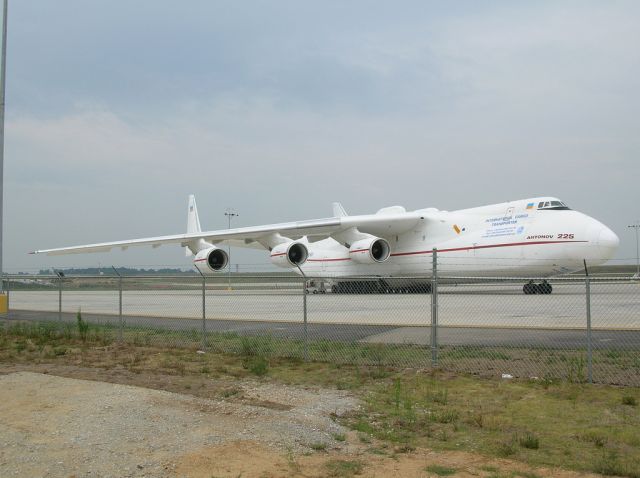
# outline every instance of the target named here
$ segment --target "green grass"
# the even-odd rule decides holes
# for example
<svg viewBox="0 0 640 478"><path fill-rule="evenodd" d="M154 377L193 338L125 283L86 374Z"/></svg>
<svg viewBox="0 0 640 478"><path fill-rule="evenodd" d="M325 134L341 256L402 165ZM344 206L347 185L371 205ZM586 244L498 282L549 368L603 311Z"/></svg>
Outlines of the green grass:
<svg viewBox="0 0 640 478"><path fill-rule="evenodd" d="M454 468L446 467L438 465L429 465L424 469L428 472L433 473L439 476L449 476L454 474L458 471Z"/></svg>
<svg viewBox="0 0 640 478"><path fill-rule="evenodd" d="M640 422L639 408L622 404L622 398L630 389L582 384L544 382L494 381L461 376L453 377L443 374L399 373L383 381L369 382L363 386L366 406L362 411L347 418L347 423L355 429L381 440L427 447L439 450L473 450L487 455L515 459L534 465L555 466L583 471L600 472L605 469L630 471L640 460L640 438L637 433ZM447 389L446 404L433 400L434 391ZM602 450L617 452L602 459Z"/></svg>
<svg viewBox="0 0 640 478"><path fill-rule="evenodd" d="M545 381L563 380L583 384L586 379L585 351L579 350L567 350L559 351L530 348L459 346L442 346L440 350L440 367L447 370L471 373L479 376L496 377L502 372L509 372L517 378L539 377ZM372 373L376 379L384 380L390 377L389 367L400 366L427 368L431 365L430 350L425 346L402 344L389 345L319 340L310 340L307 345L309 361L323 362L330 360L336 364L376 366ZM254 356L263 357L269 362L274 358L302 360L306 351L303 340L276 338L269 336L250 336L233 333L207 332L204 338L207 351L250 357ZM21 335L49 341L56 339L78 337L94 342L97 336L105 345L112 343L119 333L116 323L99 325L90 323L81 318L76 331L71 323L46 322L13 324L9 327ZM626 350L595 351L593 358L593 372L595 380L617 384L640 385L640 351ZM122 330L123 342L139 346L161 346L190 348L201 344L203 338L199 330L176 331L158 328L128 326ZM446 387L441 390L433 390L433 401L447 401ZM257 367L257 376L266 370Z"/></svg>

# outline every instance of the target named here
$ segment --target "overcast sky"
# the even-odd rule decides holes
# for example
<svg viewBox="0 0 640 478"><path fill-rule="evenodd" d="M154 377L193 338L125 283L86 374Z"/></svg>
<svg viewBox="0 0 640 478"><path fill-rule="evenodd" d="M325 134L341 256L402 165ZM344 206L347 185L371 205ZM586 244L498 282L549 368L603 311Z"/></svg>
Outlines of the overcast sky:
<svg viewBox="0 0 640 478"><path fill-rule="evenodd" d="M367 213L395 203L411 209L433 207L450 210L540 195L553 195L610 226L622 238L618 258L635 258L635 239L627 225L640 218L640 2L461 2L349 2L98 0L11 0L9 15L6 116L4 271L12 272L76 265L191 266L179 247L137 248L112 253L55 257L26 255L29 250L184 232L188 194L195 193L204 229L226 228L225 209L231 205L240 213L233 225L250 225L331 216L331 201L341 201L349 213ZM233 258L243 263L268 264L266 253L237 251Z"/></svg>

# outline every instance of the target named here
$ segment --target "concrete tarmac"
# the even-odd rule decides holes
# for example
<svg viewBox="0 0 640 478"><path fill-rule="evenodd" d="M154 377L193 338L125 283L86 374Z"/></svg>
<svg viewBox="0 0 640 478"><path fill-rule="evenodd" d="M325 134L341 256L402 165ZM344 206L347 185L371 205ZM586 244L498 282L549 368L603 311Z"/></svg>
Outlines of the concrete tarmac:
<svg viewBox="0 0 640 478"><path fill-rule="evenodd" d="M556 284L552 295L523 295L521 285L479 286L442 286L439 290L439 342L444 345L533 346L552 348L582 348L586 346L586 300L583 284ZM425 345L430 343L431 299L430 294L370 295L326 295L307 295L309 337L313 340L324 339L350 342L388 343ZM269 334L275 337L303 338L303 295L298 291L263 291L251 290L233 291L208 290L206 297L206 329L213 332L230 332L242 334ZM640 349L640 284L628 282L591 284L591 307L594 348ZM127 326L154 327L175 330L202 330L202 296L199 290L123 291L123 318ZM83 318L93 322L118 324L118 291L71 290L63 292L62 320L73 321L78 310L82 310ZM12 291L10 297L10 320L55 320L58 316L58 293L53 291Z"/></svg>
<svg viewBox="0 0 640 478"><path fill-rule="evenodd" d="M439 289L439 322L442 326L559 329L578 329L586 327L586 301L584 284L556 284L552 295L523 295L521 285L505 285L499 288L476 286L444 286ZM431 296L427 294L311 295L307 297L308 319L310 323L394 326L429 326L431 322ZM214 320L281 322L302 322L303 299L300 291L210 291L206 294L206 318ZM591 287L591 321L593 329L640 330L640 283L619 282L615 283L594 283ZM123 295L123 311L124 315L182 319L202 317L202 296L200 290L124 290ZM118 291L70 290L63 292L62 311L72 313L81 310L85 313L108 315L118 313ZM58 311L58 291L11 291L10 298L10 310Z"/></svg>

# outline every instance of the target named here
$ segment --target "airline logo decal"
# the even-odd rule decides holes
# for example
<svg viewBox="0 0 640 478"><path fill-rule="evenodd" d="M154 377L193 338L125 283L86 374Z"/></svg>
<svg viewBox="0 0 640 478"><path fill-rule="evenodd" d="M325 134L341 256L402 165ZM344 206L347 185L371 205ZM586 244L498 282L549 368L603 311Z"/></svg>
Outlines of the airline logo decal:
<svg viewBox="0 0 640 478"><path fill-rule="evenodd" d="M492 217L485 220L486 223L490 223L481 238L493 238L498 237L513 236L521 234L524 232L524 227L522 224L522 220L529 218L529 213L522 213L509 217Z"/></svg>
<svg viewBox="0 0 640 478"><path fill-rule="evenodd" d="M533 209L534 207L534 203L528 203L526 207L526 209Z"/></svg>

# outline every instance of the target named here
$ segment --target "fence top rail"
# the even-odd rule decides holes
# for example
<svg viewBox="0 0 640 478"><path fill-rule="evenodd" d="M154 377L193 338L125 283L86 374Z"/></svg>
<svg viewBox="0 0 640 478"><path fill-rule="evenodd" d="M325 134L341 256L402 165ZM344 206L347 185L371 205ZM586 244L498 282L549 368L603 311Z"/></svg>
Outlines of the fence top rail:
<svg viewBox="0 0 640 478"><path fill-rule="evenodd" d="M562 282L584 282L586 275L572 275L547 277L537 276L460 276L438 275L438 281L449 282L482 283L491 282L507 282L550 281L557 283ZM195 274L130 275L118 276L114 274L106 275L62 275L62 280L72 280L76 281L87 280L116 280L121 279L131 281L136 280L159 281L163 280L180 281L201 281L203 276ZM310 280L330 282L349 281L428 281L432 279L431 273L423 275L385 276L370 276L327 277L307 275L306 279ZM239 282L262 281L300 282L304 279L298 275L291 275L237 274L231 273L231 279ZM61 277L54 275L3 274L3 280L26 282L41 281L58 281ZM588 276L591 281L632 282L640 284L640 280L635 279L631 276L598 274ZM205 275L206 280L214 282L226 282L229 277L227 273L216 275Z"/></svg>

